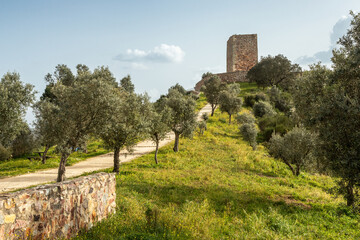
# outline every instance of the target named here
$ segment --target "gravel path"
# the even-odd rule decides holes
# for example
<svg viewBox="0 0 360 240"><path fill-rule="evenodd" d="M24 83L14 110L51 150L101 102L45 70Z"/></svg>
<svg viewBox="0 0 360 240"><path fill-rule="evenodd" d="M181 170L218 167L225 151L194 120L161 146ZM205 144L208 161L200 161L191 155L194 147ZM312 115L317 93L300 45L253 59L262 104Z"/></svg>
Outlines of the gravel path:
<svg viewBox="0 0 360 240"><path fill-rule="evenodd" d="M58 169L50 169L22 175L1 179L0 180L0 193L28 187L32 186L56 181ZM113 153L106 154L90 158L86 160L73 165L73 166L66 167L66 177L69 178L78 176L84 173L113 167ZM130 161L142 155L155 151L155 144L151 141L146 140L136 145L132 154L128 154L125 150L121 151L120 159L121 163ZM174 133L169 133L166 138L160 142L160 147L164 146L174 140ZM201 109L198 115L198 120L200 120L203 113L211 113L211 107L208 103L204 108Z"/></svg>

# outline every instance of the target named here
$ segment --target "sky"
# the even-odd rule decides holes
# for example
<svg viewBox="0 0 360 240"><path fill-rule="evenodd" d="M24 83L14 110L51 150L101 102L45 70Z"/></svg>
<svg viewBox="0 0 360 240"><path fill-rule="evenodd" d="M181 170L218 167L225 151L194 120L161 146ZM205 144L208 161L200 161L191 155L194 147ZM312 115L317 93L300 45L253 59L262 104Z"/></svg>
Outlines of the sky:
<svg viewBox="0 0 360 240"><path fill-rule="evenodd" d="M180 1L162 0L155 1L147 0L118 1L71 0L0 0L0 76L13 71L19 72L22 82L34 84L38 98L44 90L46 83L43 77L48 73L53 73L57 64L65 64L74 71L77 64L84 64L93 69L99 66L108 66L118 80L129 74L138 93L147 92L154 101L172 85L179 83L187 89L191 89L206 71L217 73L226 71L226 42L231 35L257 33L259 56L283 54L293 62L298 63L305 68L309 64L320 61L330 66L331 51L336 45L336 41L345 33L351 19L349 11L359 12L360 8L360 0L261 0L184 0ZM25 118L30 122L35 119L29 110Z"/></svg>

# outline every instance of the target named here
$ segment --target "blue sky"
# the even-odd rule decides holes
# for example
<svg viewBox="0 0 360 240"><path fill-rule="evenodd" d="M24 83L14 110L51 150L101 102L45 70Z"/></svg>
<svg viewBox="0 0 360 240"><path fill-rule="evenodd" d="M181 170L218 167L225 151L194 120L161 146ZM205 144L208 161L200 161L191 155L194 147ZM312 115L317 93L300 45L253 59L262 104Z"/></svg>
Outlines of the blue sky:
<svg viewBox="0 0 360 240"><path fill-rule="evenodd" d="M170 86L180 82L187 89L194 86L204 71L223 72L226 68L226 41L233 34L258 33L259 56L283 54L293 61L303 65L320 60L324 62L329 60L329 50L335 46L336 39L343 34L349 23L348 10L358 11L360 7L360 0L305 0L241 1L227 0L157 1L143 0L124 1L56 0L10 1L0 0L0 76L9 71L16 71L20 73L22 81L33 84L38 92L42 93L45 86L44 77L46 73L53 72L57 64L65 64L74 69L78 63L87 64L91 69L103 65L108 66L118 80L130 73L138 93L147 91L154 101L161 94L165 93ZM27 119L31 121L32 115L28 114Z"/></svg>

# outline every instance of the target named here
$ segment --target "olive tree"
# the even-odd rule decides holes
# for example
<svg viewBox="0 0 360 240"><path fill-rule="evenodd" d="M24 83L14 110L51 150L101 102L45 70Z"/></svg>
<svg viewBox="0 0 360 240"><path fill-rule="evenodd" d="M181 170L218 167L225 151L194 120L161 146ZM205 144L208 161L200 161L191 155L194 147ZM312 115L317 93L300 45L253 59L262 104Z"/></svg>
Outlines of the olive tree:
<svg viewBox="0 0 360 240"><path fill-rule="evenodd" d="M130 152L135 145L141 138L146 136L150 111L151 110L150 106L149 97L146 95L140 95L126 91L122 89L116 89L116 105L109 119L104 124L99 132L99 135L104 142L106 147L114 150L114 163L113 172L119 173L120 167L120 151L125 148Z"/></svg>
<svg viewBox="0 0 360 240"><path fill-rule="evenodd" d="M12 143L20 133L21 131L26 130L27 126L24 120L24 116L27 108L33 103L34 99L34 93L33 86L29 84L25 84L20 81L20 75L15 72L12 73L8 72L1 78L0 85L0 145L3 145L4 148L10 148Z"/></svg>
<svg viewBox="0 0 360 240"><path fill-rule="evenodd" d="M307 164L311 161L315 147L316 139L315 135L311 132L303 128L299 127L295 127L290 131L283 136L277 135L274 134L270 140L269 145L269 151L271 155L282 160L290 169L295 176L297 176L300 174L300 170Z"/></svg>
<svg viewBox="0 0 360 240"><path fill-rule="evenodd" d="M274 57L272 56L262 57L260 61L253 67L249 70L246 76L251 82L256 82L258 86L262 87L273 86L278 86L286 90L288 90L292 85L298 74L302 70L298 64L292 64L290 60L280 54Z"/></svg>
<svg viewBox="0 0 360 240"><path fill-rule="evenodd" d="M260 102L256 102L253 107L253 114L257 117L269 116L273 116L276 115L276 111L273 108L269 102L259 101Z"/></svg>
<svg viewBox="0 0 360 240"><path fill-rule="evenodd" d="M225 85L217 75L211 74L207 80L205 81L203 87L202 85L201 91L203 91L208 103L212 104L211 105L212 110L211 112L211 116L213 116L215 110L219 102L220 96L220 92L224 89Z"/></svg>
<svg viewBox="0 0 360 240"><path fill-rule="evenodd" d="M41 146L44 146L44 152L42 156L42 163L45 164L46 162L48 150L57 143L57 129L56 125L58 121L53 115L53 103L48 100L42 99L35 104L33 108L36 116L35 127L36 134L39 139Z"/></svg>
<svg viewBox="0 0 360 240"><path fill-rule="evenodd" d="M296 90L296 95L294 98L295 107L305 124L318 132L322 151L328 166L332 171L333 174L341 179L339 183L339 192L342 193L347 201L347 205L352 206L359 200L357 192L360 185L360 131L359 133L360 125L360 67L360 54L359 49L360 41L359 37L360 33L360 14L355 14L351 12L353 18L350 27L345 35L338 41L339 49L333 51L332 63L333 61L333 70L331 71L320 65L314 65L310 71L301 78Z"/></svg>
<svg viewBox="0 0 360 240"><path fill-rule="evenodd" d="M171 114L169 124L170 129L174 132L175 136L175 141L173 149L175 153L179 151L179 142L180 136L185 136L183 137L191 136L197 125L196 118L195 107L196 109L196 103L191 96L185 95L176 89L175 87L170 88L166 98L165 99L166 104L170 109Z"/></svg>
<svg viewBox="0 0 360 240"><path fill-rule="evenodd" d="M238 96L240 91L238 84L231 84L226 87L226 89L221 91L219 99L220 108L221 112L224 112L228 113L229 117L229 126L231 123L231 118L233 114L235 114L240 111L240 110L242 106L242 98Z"/></svg>
<svg viewBox="0 0 360 240"><path fill-rule="evenodd" d="M58 151L61 156L58 172L57 182L61 182L65 179L66 163L69 156L79 145L84 142L87 137L104 124L111 115L112 110L116 103L114 100L114 91L113 78L109 79L108 69L104 68L100 68L96 69L96 76L88 72L81 72L75 76L62 65L60 69L64 70L66 78L60 77L60 74L55 74L55 79L51 88L51 92L54 96L55 101L39 101L38 106L40 121L47 121L55 136L54 142Z"/></svg>
<svg viewBox="0 0 360 240"><path fill-rule="evenodd" d="M169 107L165 106L163 107L157 102L153 104L152 110L150 114L149 124L148 131L150 138L155 144L156 145L155 154L154 159L155 157L155 163L158 164L158 160L157 158L159 146L160 141L166 138L167 133L170 131L169 124L171 113Z"/></svg>
<svg viewBox="0 0 360 240"><path fill-rule="evenodd" d="M256 150L257 144L256 139L258 132L254 123L243 123L240 127L240 131L242 136L245 141L249 142L250 146L252 146L253 150Z"/></svg>
<svg viewBox="0 0 360 240"><path fill-rule="evenodd" d="M240 114L236 116L236 121L240 124L248 123L250 124L254 124L255 122L255 118L252 114L248 113L242 113L244 114Z"/></svg>
<svg viewBox="0 0 360 240"><path fill-rule="evenodd" d="M131 80L131 79L130 75L125 76L127 77L122 78L120 82L120 86L126 91L132 93L135 91L135 87Z"/></svg>

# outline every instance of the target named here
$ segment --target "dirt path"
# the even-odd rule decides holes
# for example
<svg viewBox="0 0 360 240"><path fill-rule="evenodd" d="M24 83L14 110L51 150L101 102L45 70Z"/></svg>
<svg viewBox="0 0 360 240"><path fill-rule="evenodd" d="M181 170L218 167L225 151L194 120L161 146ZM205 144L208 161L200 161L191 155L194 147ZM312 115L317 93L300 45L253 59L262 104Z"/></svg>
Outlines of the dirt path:
<svg viewBox="0 0 360 240"><path fill-rule="evenodd" d="M1 179L0 180L0 193L28 187L32 186L56 181L58 168L54 169L50 169L32 173ZM78 176L84 173L113 167L113 154L111 153L106 154L90 158L86 160L73 165L73 166L66 167L66 177L69 178ZM151 141L146 140L136 145L133 153L129 154L124 151L123 150L120 156L121 163L130 161L142 155L155 151L155 144ZM160 142L160 147L164 146L174 140L174 135L171 133L169 133L166 139ZM201 109L198 115L198 120L200 120L203 113L211 113L211 107L208 103L204 108Z"/></svg>

